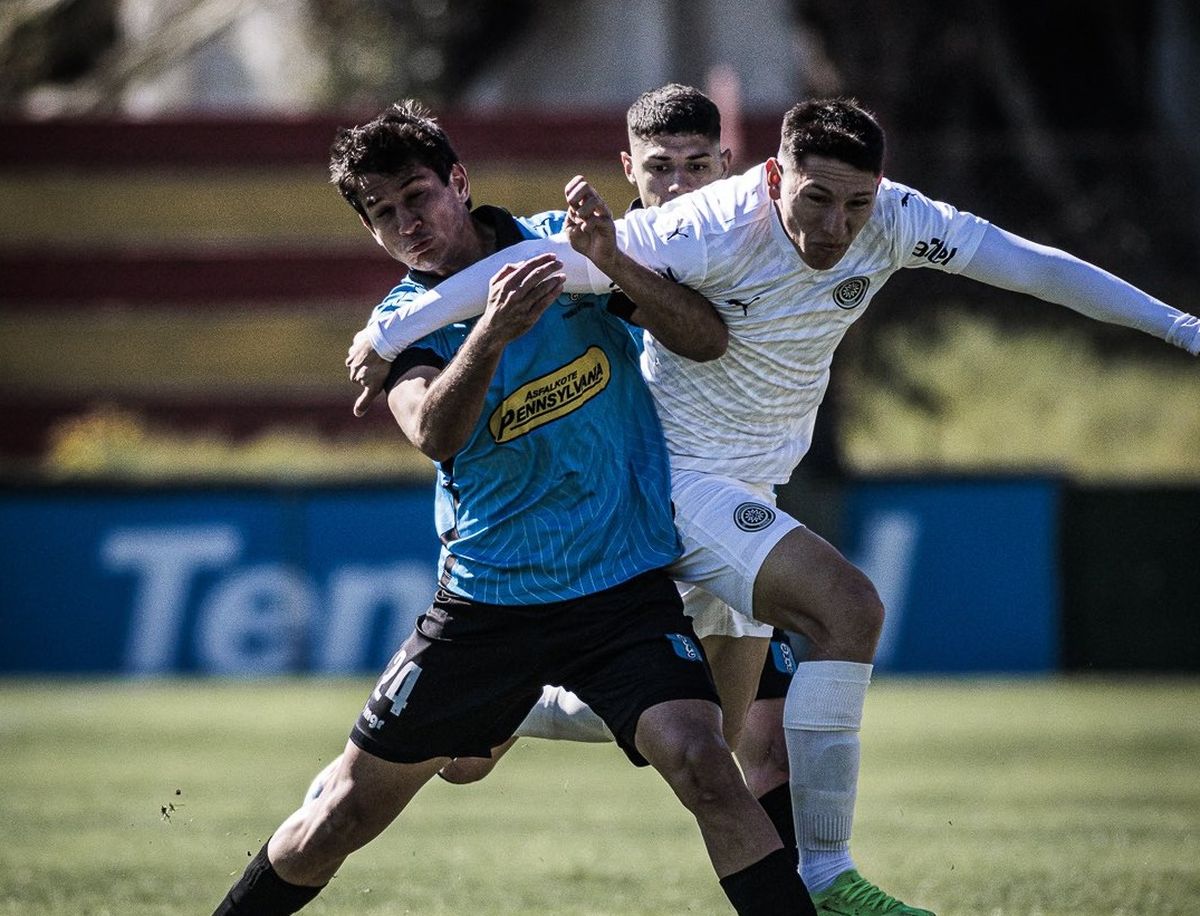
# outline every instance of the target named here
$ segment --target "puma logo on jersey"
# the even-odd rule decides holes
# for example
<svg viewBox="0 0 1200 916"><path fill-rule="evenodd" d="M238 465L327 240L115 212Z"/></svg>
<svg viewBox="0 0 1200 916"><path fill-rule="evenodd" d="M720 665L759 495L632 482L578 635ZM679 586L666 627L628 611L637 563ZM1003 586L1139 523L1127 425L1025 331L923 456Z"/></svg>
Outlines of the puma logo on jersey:
<svg viewBox="0 0 1200 916"><path fill-rule="evenodd" d="M957 251L957 247L949 248L944 240L936 237L930 240L918 242L911 253L915 257L924 258L931 264L946 264L953 258Z"/></svg>
<svg viewBox="0 0 1200 916"><path fill-rule="evenodd" d="M685 223L681 220L671 232L667 234L664 240L668 242L677 237L690 238L690 235L685 230Z"/></svg>
<svg viewBox="0 0 1200 916"><path fill-rule="evenodd" d="M913 193L912 191L908 191L903 194L900 202L902 207L907 207L909 199L910 199Z"/></svg>
<svg viewBox="0 0 1200 916"><path fill-rule="evenodd" d="M743 311L744 315L748 317L748 306L759 300L763 296L759 295L747 301L734 298L734 299L725 300L727 305L740 307Z"/></svg>

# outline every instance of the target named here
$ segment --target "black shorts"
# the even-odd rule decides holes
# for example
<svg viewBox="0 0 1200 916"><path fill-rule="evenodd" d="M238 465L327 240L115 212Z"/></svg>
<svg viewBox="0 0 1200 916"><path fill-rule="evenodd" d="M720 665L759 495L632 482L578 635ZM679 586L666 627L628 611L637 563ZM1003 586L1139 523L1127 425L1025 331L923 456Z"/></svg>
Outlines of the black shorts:
<svg viewBox="0 0 1200 916"><path fill-rule="evenodd" d="M573 691L604 720L622 748L638 766L647 763L634 749L635 727L643 711L661 702L680 699L718 700L703 652L672 580L658 569L591 596L551 604L507 606L478 603L439 589L434 602L383 673L349 737L362 750L389 761L411 763L438 757L488 756L492 748L508 739L541 695L544 684L557 684Z"/></svg>
<svg viewBox="0 0 1200 916"><path fill-rule="evenodd" d="M797 663L795 652L788 634L779 628L775 628L772 633L768 651L760 677L755 700L786 698Z"/></svg>

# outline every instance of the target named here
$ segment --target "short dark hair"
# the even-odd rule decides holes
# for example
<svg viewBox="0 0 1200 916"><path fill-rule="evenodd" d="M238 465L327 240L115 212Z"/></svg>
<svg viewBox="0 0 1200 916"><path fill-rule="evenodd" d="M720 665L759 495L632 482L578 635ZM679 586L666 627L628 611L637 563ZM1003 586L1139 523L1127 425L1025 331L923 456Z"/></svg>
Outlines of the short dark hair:
<svg viewBox="0 0 1200 916"><path fill-rule="evenodd" d="M422 165L434 172L447 185L453 166L460 161L445 132L427 108L415 100L407 99L392 104L369 122L350 128L339 129L331 149L329 166L331 179L342 195L364 219L369 217L359 194L361 179L368 174L390 175L396 174L414 165Z"/></svg>
<svg viewBox="0 0 1200 916"><path fill-rule="evenodd" d="M702 136L719 143L721 135L721 122L719 110L714 102L697 88L676 83L672 83L644 93L635 100L628 110L626 120L629 134L647 140L653 136L694 134Z"/></svg>
<svg viewBox="0 0 1200 916"><path fill-rule="evenodd" d="M878 176L882 175L886 144L884 132L872 113L865 109L853 98L815 99L799 103L787 112L783 120L780 152L798 165L806 154L825 156Z"/></svg>

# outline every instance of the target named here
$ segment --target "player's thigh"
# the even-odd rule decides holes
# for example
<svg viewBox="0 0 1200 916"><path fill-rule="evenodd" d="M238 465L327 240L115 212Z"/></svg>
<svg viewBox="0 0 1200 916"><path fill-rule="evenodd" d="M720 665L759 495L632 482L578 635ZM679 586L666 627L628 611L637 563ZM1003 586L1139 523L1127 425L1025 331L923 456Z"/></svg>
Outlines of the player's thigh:
<svg viewBox="0 0 1200 916"><path fill-rule="evenodd" d="M882 606L870 580L830 544L807 528L799 527L787 532L769 552L754 583L753 598L756 619L805 636L811 642L811 657L821 657L831 646L844 655L848 647L855 647L848 657L853 660L870 661L882 622Z"/></svg>
<svg viewBox="0 0 1200 916"><path fill-rule="evenodd" d="M719 701L703 649L671 580L661 570L636 578L605 604L597 604L590 623L580 631L569 658L550 678L575 694L605 722L618 744L636 765L645 763L637 749L636 732L643 713L659 704L680 700L697 700L709 704L719 724Z"/></svg>
<svg viewBox="0 0 1200 916"><path fill-rule="evenodd" d="M449 594L441 594L388 664L366 702L350 734L351 743L375 757L396 763L418 763L437 757L488 757L494 747L508 740L541 693L544 679L538 668L541 651L537 641L542 632L535 616L522 609L476 604Z"/></svg>
<svg viewBox="0 0 1200 916"><path fill-rule="evenodd" d="M770 642L769 638L748 636L738 637L713 635L700 637L721 702L723 714L723 731L726 741L732 749L737 749L748 709L756 694L764 662Z"/></svg>
<svg viewBox="0 0 1200 916"><path fill-rule="evenodd" d="M778 543L792 530L801 526L800 522L775 507L775 496L771 486L751 484L715 475L682 471L673 473L672 500L676 511L675 518L683 546L683 554L670 568L671 575L679 582L698 586L723 601L738 613L754 619L753 608L754 584L766 559ZM768 635L770 628L762 627L755 635ZM702 626L697 632L708 636Z"/></svg>

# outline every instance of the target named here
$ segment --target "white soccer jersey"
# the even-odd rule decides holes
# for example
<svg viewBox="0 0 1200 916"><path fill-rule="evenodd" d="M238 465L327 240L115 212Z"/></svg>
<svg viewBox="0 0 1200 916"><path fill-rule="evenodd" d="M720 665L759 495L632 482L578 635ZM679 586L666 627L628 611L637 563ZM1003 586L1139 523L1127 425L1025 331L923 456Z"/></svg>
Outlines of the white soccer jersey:
<svg viewBox="0 0 1200 916"><path fill-rule="evenodd" d="M840 262L830 270L808 268L785 232L768 193L765 165L739 176L710 185L656 208L631 212L617 224L621 247L635 259L700 292L714 304L729 328L728 351L718 360L700 363L675 355L646 333L643 372L654 394L674 467L720 474L751 482L784 483L809 448L816 412L826 390L833 353L844 334L889 277L903 267L932 267L956 273L969 262L989 223L884 178L871 217Z"/></svg>

